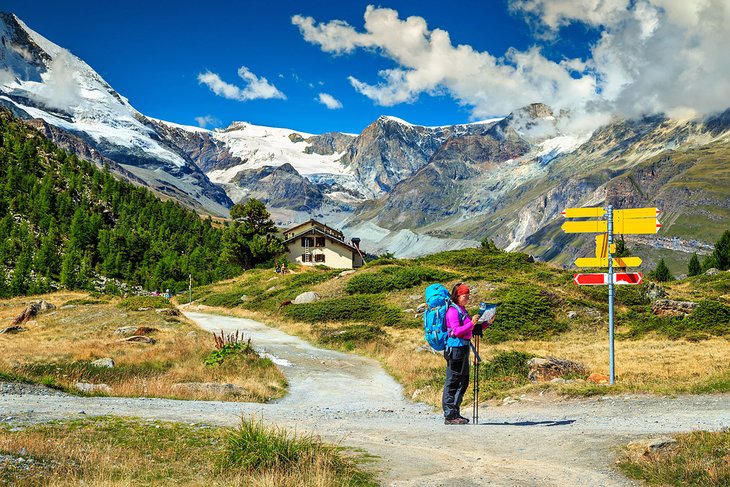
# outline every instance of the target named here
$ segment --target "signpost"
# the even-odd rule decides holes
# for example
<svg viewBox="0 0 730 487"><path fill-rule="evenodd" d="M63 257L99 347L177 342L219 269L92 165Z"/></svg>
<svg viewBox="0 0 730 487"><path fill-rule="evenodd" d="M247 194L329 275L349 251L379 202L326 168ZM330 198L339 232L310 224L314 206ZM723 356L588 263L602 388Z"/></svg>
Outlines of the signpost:
<svg viewBox="0 0 730 487"><path fill-rule="evenodd" d="M609 315L609 343L610 385L615 383L614 348L614 286L626 284L633 285L640 284L643 277L641 273L614 272L614 267L639 267L643 261L638 257L612 257L616 250L613 240L614 234L656 234L661 227L657 217L662 211L656 208L637 208L614 210L612 204L605 208L596 207L588 208L567 208L561 213L567 218L579 218L583 220L566 221L561 227L565 233L597 233L595 257L577 258L574 264L579 267L608 267L608 273L596 273L574 274L574 282L578 285L608 285Z"/></svg>

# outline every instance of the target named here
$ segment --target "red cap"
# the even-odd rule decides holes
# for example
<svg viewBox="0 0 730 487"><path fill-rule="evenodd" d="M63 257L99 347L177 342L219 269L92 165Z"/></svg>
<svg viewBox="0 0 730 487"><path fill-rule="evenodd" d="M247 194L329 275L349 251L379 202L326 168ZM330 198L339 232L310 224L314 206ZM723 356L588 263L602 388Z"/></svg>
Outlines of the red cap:
<svg viewBox="0 0 730 487"><path fill-rule="evenodd" d="M456 291L456 295L458 296L465 295L471 293L469 288L466 284L462 284L457 287Z"/></svg>

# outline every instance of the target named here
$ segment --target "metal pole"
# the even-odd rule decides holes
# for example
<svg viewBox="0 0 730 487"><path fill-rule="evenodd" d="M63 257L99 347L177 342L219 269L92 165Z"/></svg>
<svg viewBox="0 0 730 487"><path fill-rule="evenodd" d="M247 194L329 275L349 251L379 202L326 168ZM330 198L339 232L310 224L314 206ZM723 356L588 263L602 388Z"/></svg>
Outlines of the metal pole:
<svg viewBox="0 0 730 487"><path fill-rule="evenodd" d="M610 384L613 385L615 380L614 355L614 302L613 257L612 253L613 237L613 208L610 204L608 207L608 219L607 226L608 246L607 250L608 260L608 297L609 319L609 344L610 378Z"/></svg>
<svg viewBox="0 0 730 487"><path fill-rule="evenodd" d="M192 301L192 274L189 274L189 303L193 302Z"/></svg>

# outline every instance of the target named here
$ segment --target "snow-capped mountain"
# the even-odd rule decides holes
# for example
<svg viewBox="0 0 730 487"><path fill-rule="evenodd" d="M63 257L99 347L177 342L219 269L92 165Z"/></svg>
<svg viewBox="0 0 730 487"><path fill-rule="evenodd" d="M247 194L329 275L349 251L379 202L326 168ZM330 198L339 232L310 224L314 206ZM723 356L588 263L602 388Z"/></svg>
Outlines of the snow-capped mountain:
<svg viewBox="0 0 730 487"><path fill-rule="evenodd" d="M148 123L145 117L136 110L87 64L61 47L51 42L29 28L14 15L2 13L0 17L0 104L8 108L19 118L42 120L56 129L46 133L53 138L64 138L65 148L80 153L92 150L118 165L120 175L132 174L136 183L142 182L159 193L174 197L192 207L218 215L225 215L231 202L223 190L210 182L185 153L167 143Z"/></svg>

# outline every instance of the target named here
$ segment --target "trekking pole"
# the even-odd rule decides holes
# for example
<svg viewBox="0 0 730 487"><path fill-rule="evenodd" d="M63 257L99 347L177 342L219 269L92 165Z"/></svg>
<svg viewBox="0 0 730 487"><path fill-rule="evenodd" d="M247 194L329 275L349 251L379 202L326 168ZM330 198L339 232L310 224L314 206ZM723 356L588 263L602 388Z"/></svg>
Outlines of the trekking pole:
<svg viewBox="0 0 730 487"><path fill-rule="evenodd" d="M479 369L479 365L481 360L476 362L475 373L475 378L476 386L474 395L475 395L474 401L475 409L475 413L474 424L478 424L479 420ZM479 356L480 338L477 334L476 339L477 356Z"/></svg>

